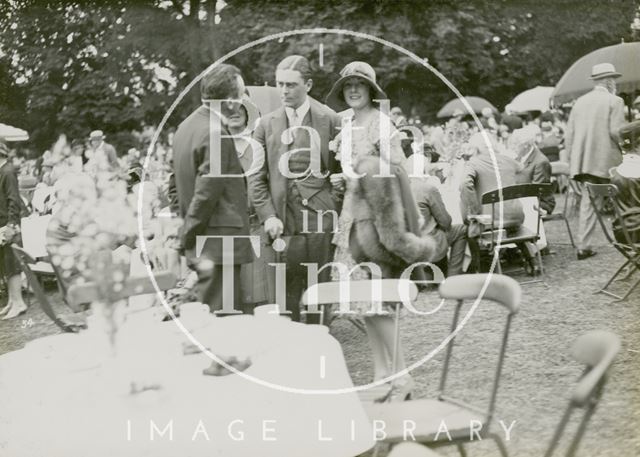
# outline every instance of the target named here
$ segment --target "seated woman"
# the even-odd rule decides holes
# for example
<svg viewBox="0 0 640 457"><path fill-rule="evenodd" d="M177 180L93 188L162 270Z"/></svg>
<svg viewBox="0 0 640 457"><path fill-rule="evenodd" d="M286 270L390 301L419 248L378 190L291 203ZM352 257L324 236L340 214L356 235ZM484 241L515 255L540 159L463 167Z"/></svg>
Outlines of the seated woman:
<svg viewBox="0 0 640 457"><path fill-rule="evenodd" d="M620 214L620 218L613 221L613 228L614 236L619 243L640 243L640 120L625 125L619 130L620 137L623 142L622 147L625 153L622 164L611 171L611 183L615 185L618 189L616 201ZM630 240L626 239L623 228L625 228Z"/></svg>

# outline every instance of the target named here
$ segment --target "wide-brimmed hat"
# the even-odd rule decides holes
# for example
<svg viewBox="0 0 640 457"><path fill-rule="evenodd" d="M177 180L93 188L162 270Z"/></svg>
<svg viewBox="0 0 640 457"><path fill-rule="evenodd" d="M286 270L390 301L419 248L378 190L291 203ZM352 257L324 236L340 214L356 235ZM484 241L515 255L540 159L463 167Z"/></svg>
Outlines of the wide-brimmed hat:
<svg viewBox="0 0 640 457"><path fill-rule="evenodd" d="M640 179L640 156L636 154L626 154L623 158L622 162L616 169L617 173L621 176L630 179Z"/></svg>
<svg viewBox="0 0 640 457"><path fill-rule="evenodd" d="M372 97L373 100L387 99L387 95L376 82L376 75L374 69L367 63L359 61L355 61L346 65L340 72L340 78L334 84L326 99L326 104L336 111L342 111L349 107L344 100L343 93L343 88L346 81L352 77L356 77L366 81L373 90Z"/></svg>
<svg viewBox="0 0 640 457"><path fill-rule="evenodd" d="M590 79L595 80L612 77L613 78L617 78L623 76L617 72L613 64L609 63L601 63L593 66L591 74Z"/></svg>
<svg viewBox="0 0 640 457"><path fill-rule="evenodd" d="M102 130L95 130L90 133L89 138L91 140L99 139L101 140L105 138Z"/></svg>

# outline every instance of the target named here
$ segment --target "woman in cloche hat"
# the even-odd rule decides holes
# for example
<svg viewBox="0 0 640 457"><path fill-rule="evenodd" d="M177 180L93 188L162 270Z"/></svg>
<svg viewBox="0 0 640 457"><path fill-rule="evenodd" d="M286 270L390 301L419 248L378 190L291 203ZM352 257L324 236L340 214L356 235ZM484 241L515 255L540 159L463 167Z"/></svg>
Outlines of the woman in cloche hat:
<svg viewBox="0 0 640 457"><path fill-rule="evenodd" d="M359 160L368 156L381 156L381 140L390 143L390 155L387 159L392 167L402 164L406 160L401 145L400 137L390 118L379 110L379 100L386 100L387 96L376 81L375 71L369 64L359 61L354 61L345 66L340 73L340 77L333 86L326 100L326 104L344 116L351 115L350 142L345 127L330 145L341 161L343 173L331 176L333 187L345 189L343 205L333 242L336 246L334 262L346 265L349 269L354 268L357 263L352 256L350 248L350 239L351 229L354 224L354 214L358 209L356 192L359 183L354 174ZM392 314L371 314L372 303L368 302L350 304L350 310L364 317L366 331L372 348L374 365L374 377L376 381L393 375L389 356L393 354L394 334L394 324L391 318ZM392 395L407 396L413 386L413 379L407 374L394 382ZM370 273L364 269L357 267L349 278L355 280L370 279ZM406 366L400 349L395 371L402 371ZM335 280L340 280L339 270L334 266L331 277Z"/></svg>

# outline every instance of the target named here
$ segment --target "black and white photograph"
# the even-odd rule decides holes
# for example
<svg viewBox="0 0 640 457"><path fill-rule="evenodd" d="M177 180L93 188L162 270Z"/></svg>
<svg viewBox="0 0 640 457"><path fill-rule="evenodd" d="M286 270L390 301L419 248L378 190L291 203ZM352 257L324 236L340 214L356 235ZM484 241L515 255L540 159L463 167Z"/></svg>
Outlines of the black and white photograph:
<svg viewBox="0 0 640 457"><path fill-rule="evenodd" d="M640 0L0 0L0 457L636 457L640 451Z"/></svg>

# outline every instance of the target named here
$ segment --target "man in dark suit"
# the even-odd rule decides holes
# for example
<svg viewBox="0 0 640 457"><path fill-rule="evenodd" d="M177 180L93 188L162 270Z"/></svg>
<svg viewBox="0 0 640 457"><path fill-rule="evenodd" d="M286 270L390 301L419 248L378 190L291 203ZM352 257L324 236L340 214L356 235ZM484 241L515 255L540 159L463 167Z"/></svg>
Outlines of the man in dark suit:
<svg viewBox="0 0 640 457"><path fill-rule="evenodd" d="M301 295L307 285L307 271L302 263L316 263L319 269L333 258L332 233L337 227L338 214L336 204L332 196L332 187L329 175L340 171L339 165L327 144L337 135L341 120L333 110L307 96L312 83L309 61L305 57L293 55L286 58L277 66L276 81L284 106L264 116L254 132L254 139L264 148L265 158L259 170L249 177L249 188L254 207L267 235L272 239L283 236L288 245L285 253L287 268L286 273L286 307L294 320L299 320L299 303ZM331 278L329 268L325 268L319 275L319 281L327 281Z"/></svg>
<svg viewBox="0 0 640 457"><path fill-rule="evenodd" d="M513 132L510 142L518 160L523 165L520 171L516 176L517 184L545 184L551 182L551 166L548 159L538 148L535 144L536 137L533 129L524 128ZM556 204L554 196L550 194L542 198L540 202L541 209L551 214Z"/></svg>
<svg viewBox="0 0 640 457"><path fill-rule="evenodd" d="M174 136L173 145L174 154L173 165L178 201L179 212L184 221L181 233L181 241L189 266L198 272L198 291L201 301L209 305L213 312L223 310L228 313L232 303L236 311L240 307L240 266L254 260L249 239L235 239L232 247L223 244L222 238L206 239L200 253L196 241L197 237L204 236L228 237L249 235L247 192L243 171L232 140L226 126L226 119L239 109L239 104L225 101L219 102L204 102L214 100L241 99L244 91L244 84L238 68L224 64L215 68L203 77L200 88L204 104L199 107L180 124ZM214 134L220 138L219 151L210 152L210 140ZM210 159L217 160L220 167L211 167ZM228 296L233 290L233 302Z"/></svg>

